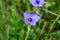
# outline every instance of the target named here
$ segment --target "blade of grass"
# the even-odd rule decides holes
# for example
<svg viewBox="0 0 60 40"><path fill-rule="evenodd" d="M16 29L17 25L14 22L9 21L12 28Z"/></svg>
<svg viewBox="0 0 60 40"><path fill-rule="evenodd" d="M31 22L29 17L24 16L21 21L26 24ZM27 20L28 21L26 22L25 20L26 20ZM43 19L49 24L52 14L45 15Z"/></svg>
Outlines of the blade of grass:
<svg viewBox="0 0 60 40"><path fill-rule="evenodd" d="M59 18L60 16L60 14L55 20L50 27L48 32L52 31L52 30L54 26L54 25Z"/></svg>
<svg viewBox="0 0 60 40"><path fill-rule="evenodd" d="M41 30L41 35L43 33L45 28L47 24L47 22L44 22L43 28Z"/></svg>
<svg viewBox="0 0 60 40"><path fill-rule="evenodd" d="M45 11L46 12L53 14L53 15L58 16L60 17L60 16L55 13L52 13L54 12L47 10L49 9L43 8L38 8Z"/></svg>
<svg viewBox="0 0 60 40"><path fill-rule="evenodd" d="M28 40L29 33L31 29L31 26L29 24L27 27L27 30L28 28L27 33L25 39L26 40Z"/></svg>

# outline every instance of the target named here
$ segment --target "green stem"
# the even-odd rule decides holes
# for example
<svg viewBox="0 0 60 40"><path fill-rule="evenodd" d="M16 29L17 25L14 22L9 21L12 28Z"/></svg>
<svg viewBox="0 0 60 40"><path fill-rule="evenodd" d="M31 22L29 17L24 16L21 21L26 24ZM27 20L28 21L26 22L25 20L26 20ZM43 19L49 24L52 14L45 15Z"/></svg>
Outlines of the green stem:
<svg viewBox="0 0 60 40"><path fill-rule="evenodd" d="M29 24L27 27L28 29L25 39L26 40L28 39L29 34L31 27Z"/></svg>
<svg viewBox="0 0 60 40"><path fill-rule="evenodd" d="M60 14L55 20L50 27L49 32L52 30L55 23L59 18L60 16Z"/></svg>
<svg viewBox="0 0 60 40"><path fill-rule="evenodd" d="M45 21L42 29L40 35L43 33L46 26L47 22L46 23Z"/></svg>
<svg viewBox="0 0 60 40"><path fill-rule="evenodd" d="M52 12L45 8L42 8L43 11L44 9L44 11L54 15L57 16L59 16L60 18L60 16L55 13ZM40 7L39 9L41 9Z"/></svg>

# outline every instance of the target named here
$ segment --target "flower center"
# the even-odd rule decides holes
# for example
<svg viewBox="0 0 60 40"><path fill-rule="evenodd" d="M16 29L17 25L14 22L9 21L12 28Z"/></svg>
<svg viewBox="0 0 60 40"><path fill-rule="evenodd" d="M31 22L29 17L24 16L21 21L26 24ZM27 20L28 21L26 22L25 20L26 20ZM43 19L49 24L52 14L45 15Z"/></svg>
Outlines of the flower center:
<svg viewBox="0 0 60 40"><path fill-rule="evenodd" d="M41 2L38 0L36 0L36 3L39 4Z"/></svg>
<svg viewBox="0 0 60 40"><path fill-rule="evenodd" d="M31 22L32 20L32 18L30 18L27 20Z"/></svg>

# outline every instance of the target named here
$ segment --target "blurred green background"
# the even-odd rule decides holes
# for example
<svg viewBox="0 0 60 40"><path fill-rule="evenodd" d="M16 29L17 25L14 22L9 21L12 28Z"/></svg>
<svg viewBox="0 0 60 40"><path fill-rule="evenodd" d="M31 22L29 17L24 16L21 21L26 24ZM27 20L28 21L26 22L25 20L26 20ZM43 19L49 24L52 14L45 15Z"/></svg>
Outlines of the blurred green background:
<svg viewBox="0 0 60 40"><path fill-rule="evenodd" d="M60 40L60 0L45 0L45 2L43 6L38 8L32 6L30 2L28 1L30 0L0 0L0 40ZM26 24L24 20L23 13L24 12L26 11L31 13L35 12L43 15L41 17L40 19L36 24L35 26L31 26L30 24Z"/></svg>

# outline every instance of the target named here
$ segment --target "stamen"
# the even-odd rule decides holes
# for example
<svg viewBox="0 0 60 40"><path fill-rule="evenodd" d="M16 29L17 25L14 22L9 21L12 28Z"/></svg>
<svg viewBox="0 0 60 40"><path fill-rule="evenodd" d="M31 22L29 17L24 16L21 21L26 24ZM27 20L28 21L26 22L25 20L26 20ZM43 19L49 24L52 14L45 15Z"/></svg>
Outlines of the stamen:
<svg viewBox="0 0 60 40"><path fill-rule="evenodd" d="M31 22L32 20L32 18L30 18L27 20Z"/></svg>
<svg viewBox="0 0 60 40"><path fill-rule="evenodd" d="M39 4L41 2L38 0L36 0L36 3Z"/></svg>

